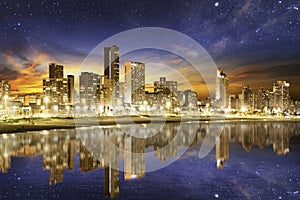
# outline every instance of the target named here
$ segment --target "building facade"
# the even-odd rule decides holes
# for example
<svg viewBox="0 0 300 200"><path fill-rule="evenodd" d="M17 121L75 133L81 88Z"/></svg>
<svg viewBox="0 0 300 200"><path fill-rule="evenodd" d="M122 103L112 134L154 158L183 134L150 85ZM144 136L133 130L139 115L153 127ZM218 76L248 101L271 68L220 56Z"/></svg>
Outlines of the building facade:
<svg viewBox="0 0 300 200"><path fill-rule="evenodd" d="M44 102L42 103L47 104L48 108L51 108L48 106L60 106L73 105L74 103L74 76L72 75L68 75L68 77L64 79L64 73L63 69L64 67L55 63L50 63L49 66L49 78L43 80L43 93L45 97Z"/></svg>
<svg viewBox="0 0 300 200"><path fill-rule="evenodd" d="M105 81L106 81L105 85L109 86L110 87L106 89L110 90L106 92L109 96L108 98L111 102L108 103L111 105L115 104L116 99L120 98L119 97L119 47L115 45L112 46L104 48L104 76L106 77Z"/></svg>
<svg viewBox="0 0 300 200"><path fill-rule="evenodd" d="M285 81L276 81L273 85L273 95L274 100L273 101L273 109L279 109L282 111L288 110L289 109L290 97L289 95L290 83L289 83Z"/></svg>
<svg viewBox="0 0 300 200"><path fill-rule="evenodd" d="M79 84L80 92L80 103L84 105L85 106L91 106L95 105L100 102L99 101L100 97L99 98L100 92L100 76L101 75L90 72L81 72L80 79L79 77L80 82Z"/></svg>
<svg viewBox="0 0 300 200"><path fill-rule="evenodd" d="M126 62L124 63L125 67L125 85L124 102L125 104L134 105L143 105L145 100L145 64L140 62Z"/></svg>
<svg viewBox="0 0 300 200"><path fill-rule="evenodd" d="M0 83L0 99L3 99L4 97L6 98L10 96L11 88L11 87L7 80L2 80Z"/></svg>
<svg viewBox="0 0 300 200"><path fill-rule="evenodd" d="M217 106L222 109L224 109L228 107L229 103L229 84L228 82L229 80L224 72L224 69L219 67L217 70L216 87L216 93L215 98L217 102Z"/></svg>

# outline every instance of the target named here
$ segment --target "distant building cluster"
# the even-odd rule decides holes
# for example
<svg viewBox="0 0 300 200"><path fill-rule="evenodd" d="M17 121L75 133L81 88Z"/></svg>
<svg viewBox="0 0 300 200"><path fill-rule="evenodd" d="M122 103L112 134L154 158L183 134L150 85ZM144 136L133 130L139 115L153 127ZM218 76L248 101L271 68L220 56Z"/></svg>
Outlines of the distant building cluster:
<svg viewBox="0 0 300 200"><path fill-rule="evenodd" d="M267 90L261 87L257 90L252 90L249 85L244 86L240 94L234 95L229 93L229 88L228 79L222 68L218 68L217 72L216 91L216 96L214 104L215 108L220 111L229 112L234 112L255 113L255 112L271 114L278 114L276 113L289 114L294 113L299 111L299 102L295 101L290 98L290 84L286 81L276 81L273 85L273 90Z"/></svg>
<svg viewBox="0 0 300 200"><path fill-rule="evenodd" d="M280 114L287 115L300 113L300 102L292 100L289 95L290 85L287 81L276 81L273 85L273 89L269 90L262 88L253 91L250 86L246 85L238 95L230 94L229 89L229 79L225 73L223 68L218 68L216 75L216 90L215 95L198 102L198 96L196 92L192 90L178 91L178 82L169 80L165 77L160 77L150 85L145 83L146 73L146 64L138 61L124 61L124 71L120 71L120 51L118 46L114 45L109 47L104 47L104 70L102 75L91 72L81 72L79 79L79 89L75 90L75 79L74 75L70 75L64 76L64 66L54 63L49 63L49 77L43 80L43 93L18 95L11 96L10 84L5 80L0 81L0 112L14 115L18 114L22 115L47 114L68 114L72 113L83 114L115 115L130 114L208 114L233 114L237 113L248 114L260 113L269 114ZM120 82L120 76L124 74L125 79L124 82Z"/></svg>
<svg viewBox="0 0 300 200"><path fill-rule="evenodd" d="M119 47L114 45L109 47L104 47L104 74L102 75L95 74L91 72L81 72L79 85L80 91L80 101L78 102L81 108L84 107L86 111L94 111L97 113L117 113L125 110L129 113L140 112L159 112L176 113L176 112L188 109L197 110L197 94L193 91L178 91L177 82L173 81L167 81L165 77L160 77L159 81L155 81L151 89L146 89L145 82L146 73L145 75L146 64L138 61L128 61L124 62L125 71L124 72L125 82L120 82L120 75L122 72L120 69Z"/></svg>

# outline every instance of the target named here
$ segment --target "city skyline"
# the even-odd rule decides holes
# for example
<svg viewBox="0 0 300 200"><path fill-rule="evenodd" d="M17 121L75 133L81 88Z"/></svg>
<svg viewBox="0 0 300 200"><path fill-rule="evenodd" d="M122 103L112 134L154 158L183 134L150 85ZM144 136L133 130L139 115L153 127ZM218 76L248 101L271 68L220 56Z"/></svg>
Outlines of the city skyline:
<svg viewBox="0 0 300 200"><path fill-rule="evenodd" d="M47 1L38 2L30 1L17 3L9 1L4 1L0 3L1 13L1 27L5 30L1 32L0 63L1 68L0 79L9 81L15 90L32 92L41 90L40 80L47 78L47 65L51 62L62 63L67 69L66 74L71 74L79 69L80 64L89 52L98 44L110 36L129 29L141 27L162 27L172 29L183 33L195 40L208 52L219 67L224 67L229 79L233 93L237 93L244 85L249 85L255 89L263 88L271 89L269 85L277 80L288 80L291 84L291 96L295 99L299 99L300 93L296 88L300 85L299 74L299 18L299 4L296 0L276 1L224 1L176 1L172 2L166 1L120 1L91 1L84 3L76 0L73 4L60 1L51 2ZM175 63L171 68L182 69L187 66L185 62L176 62L177 58L157 51L152 51L152 57L158 63ZM136 60L148 63L143 59L148 56L140 54L140 58L128 59L124 60ZM167 69L161 68L161 73L169 72ZM129 8L128 12L123 11Z"/></svg>

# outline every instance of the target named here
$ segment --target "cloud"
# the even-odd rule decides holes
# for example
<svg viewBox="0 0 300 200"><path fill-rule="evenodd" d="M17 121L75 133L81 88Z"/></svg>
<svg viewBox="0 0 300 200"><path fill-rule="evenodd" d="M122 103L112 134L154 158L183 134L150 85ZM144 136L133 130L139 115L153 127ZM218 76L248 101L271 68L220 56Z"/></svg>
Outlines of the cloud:
<svg viewBox="0 0 300 200"><path fill-rule="evenodd" d="M3 79L8 80L11 85L12 89L16 91L33 92L42 92L42 80L48 76L48 72L47 64L50 60L50 56L46 54L42 53L29 57L23 55L21 56L17 54L13 54L12 52L2 53L1 66L1 74L0 78Z"/></svg>

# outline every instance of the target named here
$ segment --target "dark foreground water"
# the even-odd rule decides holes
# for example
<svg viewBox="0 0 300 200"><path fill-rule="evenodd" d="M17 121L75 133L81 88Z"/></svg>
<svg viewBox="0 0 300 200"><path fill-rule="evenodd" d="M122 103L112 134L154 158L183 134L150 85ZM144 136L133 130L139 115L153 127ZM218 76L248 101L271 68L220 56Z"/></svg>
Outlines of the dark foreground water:
<svg viewBox="0 0 300 200"><path fill-rule="evenodd" d="M144 126L139 130L128 127L91 128L77 131L73 130L66 130L35 132L0 136L0 199L100 199L114 197L120 199L300 199L300 147L299 122L236 122L225 124L221 134L209 132L208 124L168 124L164 126L159 125L152 127ZM200 147L206 137L216 138L216 145L210 153L201 160L198 156ZM149 172L153 163L168 163L172 158L176 161L163 168ZM131 150L124 152L115 150L107 146L104 137L120 149ZM128 136L128 129L136 134L145 133L150 137L139 138ZM158 134L150 136L155 130L156 126ZM180 150L192 146L185 152ZM150 156L144 155L147 151ZM180 153L184 154L179 157Z"/></svg>

